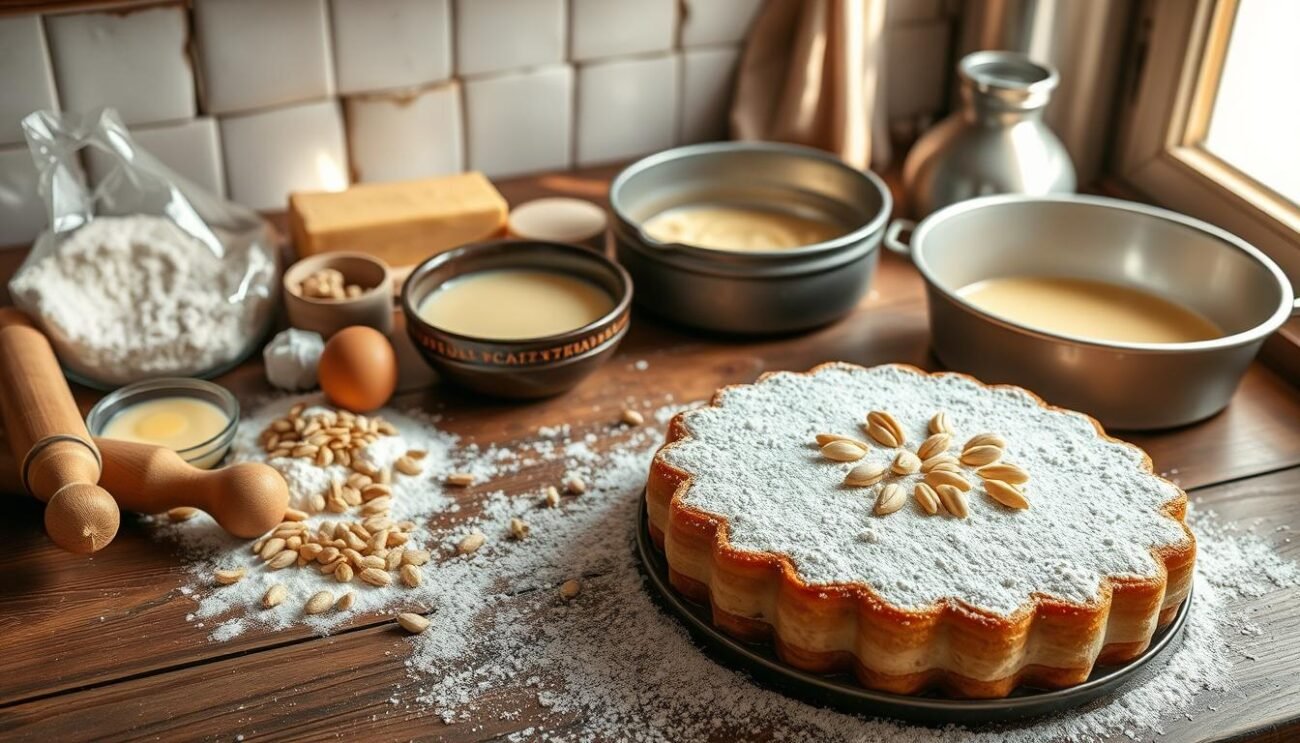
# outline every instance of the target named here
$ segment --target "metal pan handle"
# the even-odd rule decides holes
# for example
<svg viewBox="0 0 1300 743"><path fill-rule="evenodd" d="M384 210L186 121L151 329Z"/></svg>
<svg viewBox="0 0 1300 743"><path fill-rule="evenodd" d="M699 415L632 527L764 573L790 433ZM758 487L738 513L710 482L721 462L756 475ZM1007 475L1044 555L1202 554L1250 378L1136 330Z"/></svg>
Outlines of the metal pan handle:
<svg viewBox="0 0 1300 743"><path fill-rule="evenodd" d="M905 242L900 238L904 232L908 233L909 239L911 234L916 229L916 223L910 220L900 218L892 221L886 230L883 240L886 247L893 252L911 258L911 247L910 242Z"/></svg>

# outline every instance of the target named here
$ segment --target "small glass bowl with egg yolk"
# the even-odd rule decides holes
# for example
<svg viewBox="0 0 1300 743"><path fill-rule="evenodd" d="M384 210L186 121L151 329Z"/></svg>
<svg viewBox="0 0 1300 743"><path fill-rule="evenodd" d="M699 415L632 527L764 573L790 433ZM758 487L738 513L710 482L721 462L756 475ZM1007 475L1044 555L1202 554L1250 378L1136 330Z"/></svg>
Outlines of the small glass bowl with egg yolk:
<svg viewBox="0 0 1300 743"><path fill-rule="evenodd" d="M228 390L212 382L186 378L159 378L127 385L107 395L92 408L85 422L92 436L160 446L174 450L188 463L198 468L209 469L218 465L229 449L237 428L240 412L238 401Z"/></svg>

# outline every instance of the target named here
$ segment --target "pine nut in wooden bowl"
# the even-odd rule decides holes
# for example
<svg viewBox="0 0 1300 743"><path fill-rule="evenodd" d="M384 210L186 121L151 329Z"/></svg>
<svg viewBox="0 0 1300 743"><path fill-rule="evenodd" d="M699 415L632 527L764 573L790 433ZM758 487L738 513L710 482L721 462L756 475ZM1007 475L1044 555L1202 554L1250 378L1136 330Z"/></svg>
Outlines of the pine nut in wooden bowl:
<svg viewBox="0 0 1300 743"><path fill-rule="evenodd" d="M327 252L306 257L289 267L284 273L283 282L286 309L291 327L317 332L327 339L337 331L352 325L367 325L387 335L392 331L394 301L390 267L380 259L360 252Z"/></svg>

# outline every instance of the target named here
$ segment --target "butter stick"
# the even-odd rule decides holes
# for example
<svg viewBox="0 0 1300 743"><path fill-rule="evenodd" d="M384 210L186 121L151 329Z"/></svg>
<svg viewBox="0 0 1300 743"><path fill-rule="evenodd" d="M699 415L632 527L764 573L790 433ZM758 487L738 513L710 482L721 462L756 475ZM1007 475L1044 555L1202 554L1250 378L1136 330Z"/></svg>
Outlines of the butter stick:
<svg viewBox="0 0 1300 743"><path fill-rule="evenodd" d="M289 202L290 231L299 256L335 251L359 251L373 255L394 266L411 266L432 255L469 243L497 236L503 231L508 211L506 201L484 175L476 171L451 176L403 182L360 184L341 192L304 192L291 194Z"/></svg>

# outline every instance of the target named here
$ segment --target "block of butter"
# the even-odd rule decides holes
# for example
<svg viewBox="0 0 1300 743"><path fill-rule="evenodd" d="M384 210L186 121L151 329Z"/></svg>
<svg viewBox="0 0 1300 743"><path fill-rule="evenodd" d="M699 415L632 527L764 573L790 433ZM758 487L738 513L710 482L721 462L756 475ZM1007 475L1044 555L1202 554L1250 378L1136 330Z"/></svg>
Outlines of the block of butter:
<svg viewBox="0 0 1300 743"><path fill-rule="evenodd" d="M507 203L485 176L476 171L451 176L402 182L357 184L342 192L303 192L291 194L289 201L289 218L291 234L299 257L330 251L359 251L373 255L394 266L414 265L430 256L464 244L493 237L502 233L507 215Z"/></svg>

